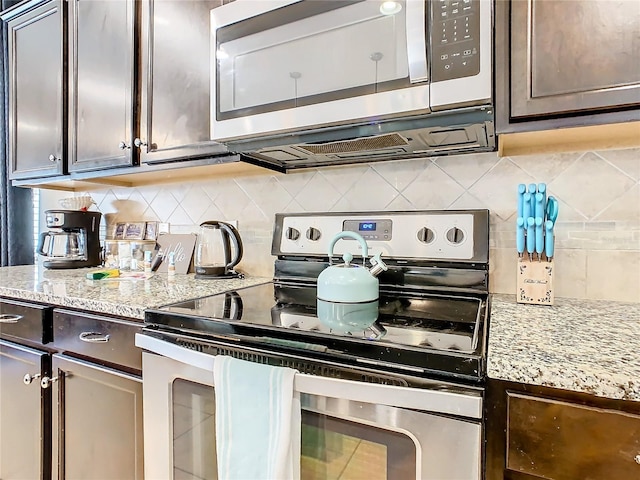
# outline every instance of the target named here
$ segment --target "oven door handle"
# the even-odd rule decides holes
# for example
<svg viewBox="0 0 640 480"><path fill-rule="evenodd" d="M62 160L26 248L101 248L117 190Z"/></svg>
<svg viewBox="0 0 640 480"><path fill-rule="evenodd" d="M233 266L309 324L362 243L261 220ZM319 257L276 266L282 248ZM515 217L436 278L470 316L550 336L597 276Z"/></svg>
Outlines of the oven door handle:
<svg viewBox="0 0 640 480"><path fill-rule="evenodd" d="M422 1L405 1L406 13L406 41L410 84L425 82L429 80L429 75L427 49L426 40L429 34L426 27L425 7L428 2Z"/></svg>
<svg viewBox="0 0 640 480"><path fill-rule="evenodd" d="M477 419L482 419L482 396L437 390L376 384L297 373L294 380L294 390L300 393L375 404L381 404L403 408L415 409L440 414L454 415ZM145 350L212 373L216 357L180 346L148 335L137 333L135 337L135 345Z"/></svg>

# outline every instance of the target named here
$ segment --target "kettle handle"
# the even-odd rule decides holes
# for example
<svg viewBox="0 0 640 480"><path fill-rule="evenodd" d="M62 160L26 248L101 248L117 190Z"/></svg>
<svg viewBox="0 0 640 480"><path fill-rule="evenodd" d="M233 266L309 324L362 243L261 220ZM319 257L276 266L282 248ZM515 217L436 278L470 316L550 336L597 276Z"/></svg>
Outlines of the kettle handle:
<svg viewBox="0 0 640 480"><path fill-rule="evenodd" d="M365 240L362 236L355 232L349 231L344 231L335 235L331 241L328 248L329 261L331 266L333 259L333 250L336 243L339 239L346 238L351 238L356 240L360 243L362 251L363 259L363 265L368 255L368 246Z"/></svg>
<svg viewBox="0 0 640 480"><path fill-rule="evenodd" d="M226 265L227 268L232 269L239 263L243 256L243 245L238 230L232 225L225 222L218 222L221 229L227 233L233 243L235 247L235 258L231 260L229 264Z"/></svg>
<svg viewBox="0 0 640 480"><path fill-rule="evenodd" d="M48 253L45 253L43 250L45 242L45 238L51 237L50 236L49 232L44 232L40 234L36 252L44 256L48 256Z"/></svg>
<svg viewBox="0 0 640 480"><path fill-rule="evenodd" d="M224 267L227 268L232 269L239 263L243 256L243 245L238 230L232 225L225 222L219 221L206 221L200 224L201 227L205 225L219 226L231 240L235 248L235 257Z"/></svg>

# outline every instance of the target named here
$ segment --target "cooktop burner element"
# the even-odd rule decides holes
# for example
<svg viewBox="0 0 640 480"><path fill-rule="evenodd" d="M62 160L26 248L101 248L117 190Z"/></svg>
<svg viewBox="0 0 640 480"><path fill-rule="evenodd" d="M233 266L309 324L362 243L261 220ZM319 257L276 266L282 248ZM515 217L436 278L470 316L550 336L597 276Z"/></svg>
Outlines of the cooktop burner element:
<svg viewBox="0 0 640 480"><path fill-rule="evenodd" d="M148 310L145 319L152 329L197 338L202 338L263 348L282 353L351 365L360 365L391 373L409 373L422 377L455 378L474 383L481 382L485 374L486 340L488 321L488 210L467 211L343 214L277 215L272 251L276 257L274 282ZM328 265L327 246L337 230L360 230L372 251L381 253L390 270L381 273L377 320L362 323L355 317L347 327L320 320L316 314L316 277ZM355 249L356 242L337 242L346 251Z"/></svg>

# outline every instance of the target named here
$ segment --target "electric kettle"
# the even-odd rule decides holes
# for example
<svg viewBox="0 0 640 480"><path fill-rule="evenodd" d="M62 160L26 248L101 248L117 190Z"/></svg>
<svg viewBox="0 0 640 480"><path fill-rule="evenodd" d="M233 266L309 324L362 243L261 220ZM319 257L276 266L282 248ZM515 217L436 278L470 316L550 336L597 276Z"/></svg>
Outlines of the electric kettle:
<svg viewBox="0 0 640 480"><path fill-rule="evenodd" d="M317 280L317 315L320 321L333 330L343 333L348 333L365 330L373 325L378 316L379 283L377 277L381 272L388 269L378 254L373 256L370 261L372 267L368 270L364 265L368 254L368 245L362 236L354 232L345 231L337 234L330 243L328 252L331 265L320 273ZM333 249L337 241L343 238L351 238L357 240L360 244L364 261L361 266L352 263L353 255L348 252L343 255L344 264L333 265Z"/></svg>
<svg viewBox="0 0 640 480"><path fill-rule="evenodd" d="M219 221L205 221L200 226L200 230L196 243L194 264L195 268L196 278L227 278L240 276L232 269L241 261L243 254L243 246L238 230L229 224Z"/></svg>

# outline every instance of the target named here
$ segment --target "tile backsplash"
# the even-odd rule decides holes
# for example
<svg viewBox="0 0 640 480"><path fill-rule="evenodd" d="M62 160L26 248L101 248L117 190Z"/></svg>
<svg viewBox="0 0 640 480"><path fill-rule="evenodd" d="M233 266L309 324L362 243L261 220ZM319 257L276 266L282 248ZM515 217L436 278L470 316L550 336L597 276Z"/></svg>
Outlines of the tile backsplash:
<svg viewBox="0 0 640 480"><path fill-rule="evenodd" d="M502 293L515 293L515 270L517 258L515 248L516 189L518 183L547 183L549 193L559 200L560 212L556 230L556 279L558 296L640 302L640 148L498 158L496 153L440 157L306 170L285 175L264 170L263 174L219 178L214 176L195 181L133 188L113 188L91 192L110 229L117 221L156 220L170 223L172 233L196 232L199 224L206 220L237 220L245 248L245 256L239 267L249 273L268 276L273 275L273 258L270 253L273 218L276 212L346 211L487 208L491 213L491 291Z"/></svg>

